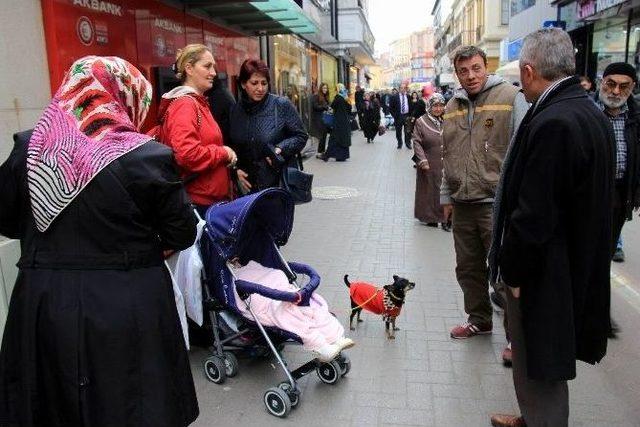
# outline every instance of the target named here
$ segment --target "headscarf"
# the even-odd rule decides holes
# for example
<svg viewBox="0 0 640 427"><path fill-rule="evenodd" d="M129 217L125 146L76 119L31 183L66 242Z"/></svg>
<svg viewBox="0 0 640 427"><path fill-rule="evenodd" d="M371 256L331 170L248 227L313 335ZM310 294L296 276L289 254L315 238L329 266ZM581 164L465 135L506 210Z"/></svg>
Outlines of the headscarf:
<svg viewBox="0 0 640 427"><path fill-rule="evenodd" d="M443 120L442 117L437 117L432 115L431 111L434 106L438 104L446 105L446 101L443 95L439 93L433 93L427 101L427 114L430 120L440 128Z"/></svg>
<svg viewBox="0 0 640 427"><path fill-rule="evenodd" d="M54 219L62 212L99 172L113 161L148 141L149 137L138 132L151 104L152 89L150 84L136 68L123 59L116 57L87 56L74 62L57 92L36 125L28 147L27 162L27 176L32 209L37 229L42 232L46 231Z"/></svg>
<svg viewBox="0 0 640 427"><path fill-rule="evenodd" d="M337 91L340 96L346 99L348 96L348 92L345 87L344 84L340 83L338 83L337 86Z"/></svg>

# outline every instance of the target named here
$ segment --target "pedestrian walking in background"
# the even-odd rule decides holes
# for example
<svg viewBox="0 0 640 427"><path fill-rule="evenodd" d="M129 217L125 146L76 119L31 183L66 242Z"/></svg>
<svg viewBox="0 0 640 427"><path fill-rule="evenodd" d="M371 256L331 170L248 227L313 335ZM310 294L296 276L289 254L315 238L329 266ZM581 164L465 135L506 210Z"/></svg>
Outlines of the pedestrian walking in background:
<svg viewBox="0 0 640 427"><path fill-rule="evenodd" d="M372 143L378 133L381 122L381 109L379 104L372 91L365 93L362 109L362 119L361 126L365 137L368 143Z"/></svg>
<svg viewBox="0 0 640 427"><path fill-rule="evenodd" d="M567 381L576 377L576 359L595 365L605 356L609 331L611 230L611 199L613 194L614 156L615 140L607 119L584 92L575 73L574 49L569 34L556 28L534 31L525 37L520 57L520 78L526 98L533 104L523 120L504 164L504 171L496 198L495 221L491 254L491 278L494 282L499 274L507 286L508 324L513 350L513 380L522 417L495 415L491 419L493 426L568 426L569 402Z"/></svg>
<svg viewBox="0 0 640 427"><path fill-rule="evenodd" d="M317 94L312 96L311 105L312 109L311 114L311 118L310 135L318 140L317 158L326 150L326 142L328 130L322 119L323 113L327 111L329 107L329 89L327 83L321 83Z"/></svg>
<svg viewBox="0 0 640 427"><path fill-rule="evenodd" d="M239 74L239 81L241 88L240 99L231 112L230 144L238 154L238 179L243 191L258 191L266 188L279 186L283 167L287 165L296 166L298 161L297 157L306 144L308 135L304 129L301 119L291 101L286 98L269 93L270 71L268 67L261 59L246 59L241 66Z"/></svg>
<svg viewBox="0 0 640 427"><path fill-rule="evenodd" d="M187 193L202 215L211 204L232 198L228 165L235 164L237 157L235 151L223 144L223 136L220 128L211 113L205 92L211 89L216 75L214 58L206 46L199 44L192 44L178 50L176 56L175 71L181 85L163 95L158 112L160 127L158 136L160 141L172 148L182 176L186 183Z"/></svg>
<svg viewBox="0 0 640 427"><path fill-rule="evenodd" d="M445 107L445 99L438 93L432 95L428 102L427 112L416 121L412 137L414 155L413 159L417 167L414 212L414 217L429 226L437 227L440 222L444 231L449 231L451 227L445 222L443 209L440 203L440 186L442 178L442 117Z"/></svg>
<svg viewBox="0 0 640 427"><path fill-rule="evenodd" d="M413 91L410 96L408 117L406 121L406 128L405 130L410 137L411 137L416 119L420 117L425 114L426 110L426 106L424 105L417 92Z"/></svg>
<svg viewBox="0 0 640 427"><path fill-rule="evenodd" d="M334 115L335 124L330 134L328 147L321 159L326 162L330 158L335 158L336 161L344 161L350 157L349 148L351 144L351 128L350 123L351 111L351 107L347 100L348 98L348 92L343 84L337 83L337 93L330 105Z"/></svg>
<svg viewBox="0 0 640 427"><path fill-rule="evenodd" d="M358 123L362 130L362 124L364 104L365 89L358 85L357 85L355 90L354 97L355 107L358 119Z"/></svg>
<svg viewBox="0 0 640 427"><path fill-rule="evenodd" d="M196 220L176 168L171 150L138 131L151 104L151 85L135 67L120 58L89 56L75 61L34 130L15 135L16 144L7 162L0 167L0 234L21 240L22 255L18 264L19 270L8 311L0 355L0 424L4 426L52 426L143 425L173 427L189 425L198 415L198 406L188 357L169 275L163 263L163 250L181 250L192 245L196 235Z"/></svg>
<svg viewBox="0 0 640 427"><path fill-rule="evenodd" d="M594 98L595 99L597 93L596 91L596 87L591 78L585 75L581 76L580 77L580 84L590 97Z"/></svg>
<svg viewBox="0 0 640 427"><path fill-rule="evenodd" d="M493 202L502 164L510 139L528 108L526 101L518 89L500 77L487 74L487 62L485 52L474 46L462 46L456 52L454 58L455 71L462 86L448 103L444 115L443 138L443 179L441 187L441 199L446 220L452 219L456 262L456 277L463 291L465 312L469 315L466 323L454 327L450 334L452 338L461 339L492 332L492 309L489 297L488 286L487 256L491 240Z"/></svg>
<svg viewBox="0 0 640 427"><path fill-rule="evenodd" d="M389 108L390 112L393 117L398 149L401 149L403 144L403 135L404 137L404 143L407 148L411 149L411 140L410 142L411 135L406 132L405 124L408 118L410 119L409 112L409 104L410 98L407 90L408 82L406 81L402 81L398 92L392 95L389 101Z"/></svg>

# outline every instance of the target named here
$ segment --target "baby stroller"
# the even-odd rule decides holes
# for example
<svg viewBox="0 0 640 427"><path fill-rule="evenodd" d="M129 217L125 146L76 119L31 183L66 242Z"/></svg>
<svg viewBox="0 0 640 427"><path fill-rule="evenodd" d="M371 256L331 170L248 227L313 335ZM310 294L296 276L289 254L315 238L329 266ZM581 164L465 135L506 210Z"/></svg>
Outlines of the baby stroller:
<svg viewBox="0 0 640 427"><path fill-rule="evenodd" d="M220 384L237 373L238 363L234 351L257 356L264 350L273 354L286 376L286 380L264 392L264 402L269 413L279 417L286 417L300 402L300 392L295 381L315 370L321 381L327 384L335 384L350 371L351 362L348 357L341 353L332 361L324 363L315 358L290 372L280 353L286 343L303 344L300 337L285 330L261 325L251 309L250 297L254 292L272 299L306 304L320 283L319 275L309 266L293 262L287 263L278 249L287 243L293 224L294 204L289 194L281 189L272 188L231 201L212 206L206 213L206 223L199 246L204 265L203 280L204 310L208 313L212 326L214 338L213 354L204 361L205 376L212 382ZM251 259L266 267L278 269L285 273L290 283L299 288L298 292L285 292L235 278L231 263L235 259L245 266ZM240 324L235 327L229 325L230 315L239 319L241 315L236 303L234 287L253 316L252 321L241 317ZM310 278L304 287L299 287L296 281L301 274ZM247 341L247 336L256 338Z"/></svg>

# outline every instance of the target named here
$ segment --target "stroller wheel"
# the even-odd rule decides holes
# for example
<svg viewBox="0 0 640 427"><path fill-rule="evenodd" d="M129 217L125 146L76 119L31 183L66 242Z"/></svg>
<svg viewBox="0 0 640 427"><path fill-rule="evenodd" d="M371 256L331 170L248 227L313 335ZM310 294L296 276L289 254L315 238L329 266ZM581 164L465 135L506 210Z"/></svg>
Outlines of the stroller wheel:
<svg viewBox="0 0 640 427"><path fill-rule="evenodd" d="M323 383L331 385L335 384L340 380L342 371L341 367L338 361L334 360L328 363L323 363L316 368L317 375Z"/></svg>
<svg viewBox="0 0 640 427"><path fill-rule="evenodd" d="M217 384L222 384L226 379L226 368L225 363L221 357L217 356L212 356L204 360L203 366L205 374L208 379L213 382Z"/></svg>
<svg viewBox="0 0 640 427"><path fill-rule="evenodd" d="M238 361L236 355L231 352L223 352L224 358L225 371L226 377L235 377L238 372Z"/></svg>
<svg viewBox="0 0 640 427"><path fill-rule="evenodd" d="M284 381L277 386L286 393L290 399L292 408L296 408L300 401L300 392L297 388L293 389L291 385L288 381Z"/></svg>
<svg viewBox="0 0 640 427"><path fill-rule="evenodd" d="M267 390L264 395L264 402L267 409L269 413L275 416L282 418L286 417L290 413L292 406L292 404L286 392L281 389L277 387L272 387Z"/></svg>
<svg viewBox="0 0 640 427"><path fill-rule="evenodd" d="M341 376L343 377L347 375L350 371L351 367L351 362L349 357L345 355L341 355L339 359L338 358L338 362L341 368Z"/></svg>

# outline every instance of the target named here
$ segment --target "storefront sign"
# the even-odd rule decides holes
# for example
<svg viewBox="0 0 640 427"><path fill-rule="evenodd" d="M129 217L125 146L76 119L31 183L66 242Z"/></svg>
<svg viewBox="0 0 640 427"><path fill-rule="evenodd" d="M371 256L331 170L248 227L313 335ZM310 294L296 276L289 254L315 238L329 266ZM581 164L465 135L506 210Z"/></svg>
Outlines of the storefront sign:
<svg viewBox="0 0 640 427"><path fill-rule="evenodd" d="M73 0L73 5L83 7L97 12L101 12L111 14L117 16L123 16L122 6L107 1L91 0Z"/></svg>
<svg viewBox="0 0 640 427"><path fill-rule="evenodd" d="M618 5L623 3L628 0L597 0L597 11L599 12L604 10Z"/></svg>
<svg viewBox="0 0 640 427"><path fill-rule="evenodd" d="M597 4L596 0L589 0L582 2L577 2L576 5L577 10L576 12L579 19L583 19L593 15L596 13L596 4Z"/></svg>
<svg viewBox="0 0 640 427"><path fill-rule="evenodd" d="M522 48L523 40L521 37L520 39L510 42L509 43L507 49L507 58L509 62L512 61L519 59L521 50Z"/></svg>

